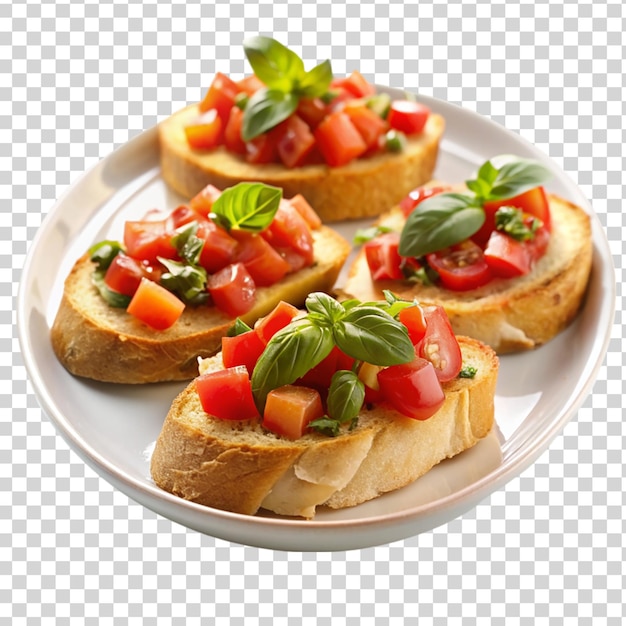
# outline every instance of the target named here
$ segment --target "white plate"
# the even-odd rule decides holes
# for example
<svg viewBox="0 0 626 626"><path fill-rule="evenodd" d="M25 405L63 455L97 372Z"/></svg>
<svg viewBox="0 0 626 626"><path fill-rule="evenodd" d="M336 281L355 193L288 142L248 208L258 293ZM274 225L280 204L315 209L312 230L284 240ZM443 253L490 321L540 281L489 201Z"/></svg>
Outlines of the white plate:
<svg viewBox="0 0 626 626"><path fill-rule="evenodd" d="M450 182L464 181L477 165L497 154L510 153L537 158L553 170L554 178L549 189L586 208L593 218L594 265L587 300L578 318L563 334L535 352L502 357L496 400L497 428L474 448L438 466L414 484L365 504L340 511L320 511L313 521L233 514L187 502L156 488L149 475L149 456L170 403L183 384L178 383L143 386L117 386L78 379L68 374L55 358L49 340L49 330L60 299L64 279L75 260L92 242L110 236L119 238L124 220L144 213L149 208L173 208L183 200L168 190L160 177L156 130L149 130L110 155L87 173L60 199L45 220L30 249L21 282L18 307L19 336L26 366L42 409L68 443L96 472L131 498L162 515L195 530L233 542L280 550L317 551L357 549L392 542L432 529L464 513L533 463L576 411L589 392L607 348L615 303L615 281L609 248L597 218L577 187L544 155L516 135L474 113L437 100L419 98L446 117L447 127L435 176ZM359 224L340 224L339 229L348 237Z"/></svg>

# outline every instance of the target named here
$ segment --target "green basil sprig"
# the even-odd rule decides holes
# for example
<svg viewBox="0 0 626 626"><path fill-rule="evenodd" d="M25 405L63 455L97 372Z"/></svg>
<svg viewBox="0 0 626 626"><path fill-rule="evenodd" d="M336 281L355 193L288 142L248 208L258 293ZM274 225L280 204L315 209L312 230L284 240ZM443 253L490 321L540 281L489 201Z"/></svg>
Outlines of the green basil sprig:
<svg viewBox="0 0 626 626"><path fill-rule="evenodd" d="M416 356L405 326L384 309L393 305L377 306L352 300L343 305L326 294L315 292L308 297L305 304L308 313L290 324L274 335L267 345L256 365L251 378L252 390L257 406L262 414L267 395L271 390L294 382L320 363L336 345L346 354L359 361L366 361L374 365L387 366L409 362Z"/></svg>
<svg viewBox="0 0 626 626"><path fill-rule="evenodd" d="M498 209L495 214L495 223L496 229L502 231L518 241L528 241L534 238L536 230L542 225L542 221L537 218L533 218L528 225L523 219L522 211L516 207L503 206Z"/></svg>
<svg viewBox="0 0 626 626"><path fill-rule="evenodd" d="M229 188L225 189L212 205L211 219L227 230L242 230L250 232L260 232L270 225L279 207L282 196L282 189L261 183L241 182Z"/></svg>
<svg viewBox="0 0 626 626"><path fill-rule="evenodd" d="M523 193L548 181L551 177L551 172L537 161L516 157L501 157L496 158L507 161L498 168L491 161L487 161L479 168L476 178L466 181L466 185L471 193L442 193L428 198L419 204L407 219L401 234L399 252L403 257L420 257L453 245L462 241L477 232L484 223L485 215L483 206L485 202L508 199Z"/></svg>
<svg viewBox="0 0 626 626"><path fill-rule="evenodd" d="M96 267L92 274L91 278L92 282L99 292L102 298L111 306L117 308L126 308L130 302L130 297L110 289L106 284L104 278L107 270L116 256L124 252L122 244L116 241L109 240L105 240L95 244L89 248L88 253L91 261L95 263Z"/></svg>
<svg viewBox="0 0 626 626"><path fill-rule="evenodd" d="M193 305L205 304L208 301L209 295L206 288L207 284L207 272L203 267L182 262L175 261L161 257L157 257L160 263L163 264L168 271L162 274L160 281L161 285L170 291L178 295L185 303Z"/></svg>
<svg viewBox="0 0 626 626"><path fill-rule="evenodd" d="M251 97L245 108L242 124L242 139L248 141L274 127L289 117L296 109L301 98L321 96L326 93L333 77L330 61L324 61L309 71L305 70L303 60L294 52L270 37L256 36L244 41L244 52L255 74L266 86Z"/></svg>

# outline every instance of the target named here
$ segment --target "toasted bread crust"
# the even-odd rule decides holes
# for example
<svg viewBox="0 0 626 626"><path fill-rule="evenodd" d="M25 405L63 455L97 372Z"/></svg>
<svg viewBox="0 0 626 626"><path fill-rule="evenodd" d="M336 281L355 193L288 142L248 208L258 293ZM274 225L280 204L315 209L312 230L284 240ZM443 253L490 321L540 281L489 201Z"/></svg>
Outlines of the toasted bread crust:
<svg viewBox="0 0 626 626"><path fill-rule="evenodd" d="M592 265L592 246L590 218L581 208L557 196L549 195L552 218L552 233L547 252L528 275L510 280L497 279L480 288L464 292L457 292L407 281L372 281L364 253L360 251L350 270L344 289L347 294L362 300L381 299L383 290L388 289L401 298L410 299L416 298L423 304L439 304L445 307L455 333L474 337L490 345L500 354L533 349L547 342L567 327L577 313L583 300ZM400 209L394 208L377 222L399 230L404 222Z"/></svg>
<svg viewBox="0 0 626 626"><path fill-rule="evenodd" d="M231 186L243 180L263 182L283 188L285 198L301 193L315 209L324 223L376 216L397 203L412 189L430 180L436 164L440 141L445 125L443 118L437 114L430 115L424 130L419 136L410 138L403 152L395 154L387 153L354 161L345 166L335 168L323 165L313 165L290 169L278 164L253 165L221 148L208 152L196 151L189 148L184 132L184 126L198 114L197 105L190 105L163 121L158 127L162 176L169 186L186 198L191 198L209 183L221 189Z"/></svg>
<svg viewBox="0 0 626 626"><path fill-rule="evenodd" d="M264 431L257 420L233 422L216 419L204 413L193 383L187 386L173 402L155 446L151 461L151 475L158 486L183 498L216 508L252 515L262 508L268 508L281 514L313 518L316 506L323 504L333 508L353 506L410 483L441 461L471 447L490 432L494 422L494 398L499 360L490 348L472 339L461 337L459 341L465 362L477 368L475 379L456 379L444 385L446 400L441 409L430 419L423 421L414 420L382 407L362 411L357 428L333 438L310 432L294 442ZM221 367L219 355L212 360L212 369Z"/></svg>
<svg viewBox="0 0 626 626"><path fill-rule="evenodd" d="M120 309L112 308L103 300L91 282L94 265L85 254L74 266L66 280L60 306L51 330L52 348L62 364L73 374L105 382L136 384L165 381L188 380L197 375L197 356L208 357L221 349L221 338L235 321L211 306L187 307L175 325L164 331L155 331ZM289 275L274 286L257 289L256 305L241 318L250 324L270 312L281 299L300 305L311 291L332 289L338 274L350 250L349 243L329 228L322 227L314 231L314 266Z"/></svg>

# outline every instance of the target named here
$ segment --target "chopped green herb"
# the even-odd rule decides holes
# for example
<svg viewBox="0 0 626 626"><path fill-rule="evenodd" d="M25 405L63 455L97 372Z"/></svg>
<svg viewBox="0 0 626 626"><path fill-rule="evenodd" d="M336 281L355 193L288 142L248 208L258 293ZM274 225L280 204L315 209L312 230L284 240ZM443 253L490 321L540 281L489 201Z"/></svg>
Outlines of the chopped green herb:
<svg viewBox="0 0 626 626"><path fill-rule="evenodd" d="M462 378L473 379L476 375L478 370L474 367L469 365L464 365L460 371L459 373L459 377Z"/></svg>

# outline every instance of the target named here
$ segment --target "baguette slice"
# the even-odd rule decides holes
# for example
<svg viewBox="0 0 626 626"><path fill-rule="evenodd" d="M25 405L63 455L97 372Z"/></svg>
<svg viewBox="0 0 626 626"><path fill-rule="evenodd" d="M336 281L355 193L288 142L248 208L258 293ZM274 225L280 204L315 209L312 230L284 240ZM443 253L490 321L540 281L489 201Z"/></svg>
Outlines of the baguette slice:
<svg viewBox="0 0 626 626"><path fill-rule="evenodd" d="M216 508L252 515L263 509L283 515L312 518L318 505L339 508L353 506L409 484L441 461L471 447L488 434L494 422L494 398L499 360L490 348L472 339L463 337L459 339L465 364L474 366L478 372L473 379L458 378L444 385L446 401L435 415L424 421L413 420L387 408L379 407L362 411L356 428L333 438L315 433L306 434L294 442L264 431L257 420L235 422L215 419L204 412L193 383L187 386L173 402L155 446L151 461L151 474L156 484L163 489L185 499ZM222 368L220 354L210 360L208 370Z"/></svg>
<svg viewBox="0 0 626 626"><path fill-rule="evenodd" d="M171 188L186 198L191 198L209 183L221 189L231 186L242 180L263 182L283 188L285 198L301 193L313 207L324 222L328 222L377 216L400 201L409 191L431 179L438 155L439 145L445 126L443 117L432 112L421 135L410 138L405 149L400 153L387 153L356 160L344 166L335 168L324 165L312 165L289 169L279 164L253 165L221 148L206 152L193 150L188 146L184 129L198 114L198 105L189 105L163 121L159 126L160 157L162 176Z"/></svg>
<svg viewBox="0 0 626 626"><path fill-rule="evenodd" d="M445 309L456 334L472 336L491 346L500 354L533 349L547 342L567 327L576 315L583 300L592 265L592 245L590 217L582 208L554 195L549 195L552 220L552 233L547 251L529 274L515 279L496 279L477 289L459 292L408 281L372 281L364 252L360 250L350 269L344 288L346 294L364 301L381 299L383 290L389 290L402 299L417 299L424 304L441 304ZM381 217L378 223L400 231L405 219L400 209L396 207Z"/></svg>
<svg viewBox="0 0 626 626"><path fill-rule="evenodd" d="M221 340L234 320L212 306L186 307L180 319L170 328L164 331L156 331L145 325L121 309L111 307L104 301L92 283L91 276L94 266L87 254L75 264L66 280L60 306L51 330L52 347L59 360L72 374L105 382L138 384L143 383L192 379L198 373L197 356L208 357L221 349ZM314 240L314 265L289 275L273 286L257 288L255 306L241 318L250 325L273 309L281 299L299 306L311 291L329 291L333 286L350 250L349 243L333 230L323 226L312 231Z"/></svg>

